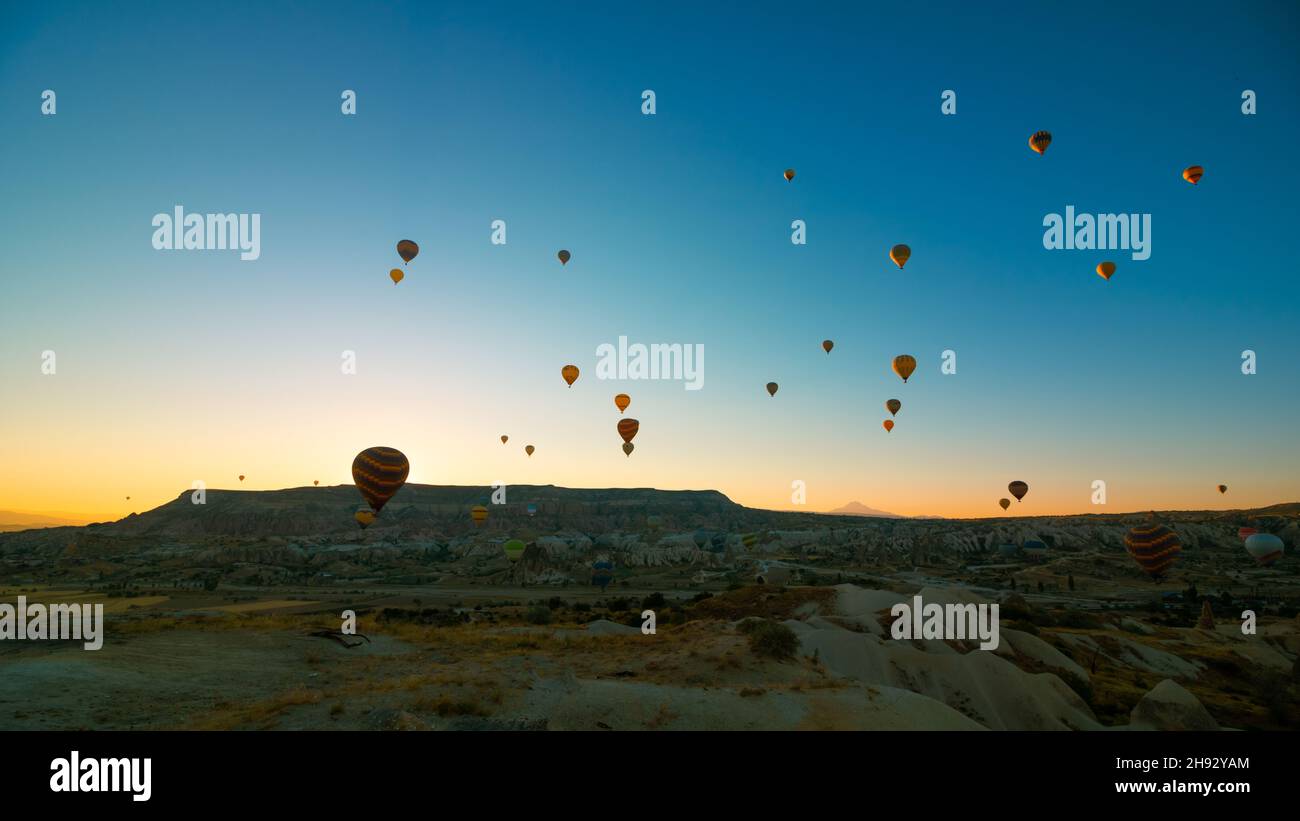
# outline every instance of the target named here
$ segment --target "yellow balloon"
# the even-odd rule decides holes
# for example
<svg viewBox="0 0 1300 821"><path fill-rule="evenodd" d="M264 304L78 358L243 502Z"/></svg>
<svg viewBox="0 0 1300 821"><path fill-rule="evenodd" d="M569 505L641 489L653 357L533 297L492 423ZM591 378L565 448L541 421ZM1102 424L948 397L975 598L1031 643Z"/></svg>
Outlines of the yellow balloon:
<svg viewBox="0 0 1300 821"><path fill-rule="evenodd" d="M402 270L394 268L390 272L390 277L395 285L401 281L404 277L404 274Z"/></svg>

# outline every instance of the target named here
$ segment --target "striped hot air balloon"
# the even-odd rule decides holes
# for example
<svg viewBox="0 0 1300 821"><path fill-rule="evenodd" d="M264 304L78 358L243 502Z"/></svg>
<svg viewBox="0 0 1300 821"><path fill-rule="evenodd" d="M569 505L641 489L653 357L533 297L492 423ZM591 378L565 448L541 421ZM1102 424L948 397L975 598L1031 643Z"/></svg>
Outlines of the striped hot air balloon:
<svg viewBox="0 0 1300 821"><path fill-rule="evenodd" d="M416 242L405 239L398 242L397 247L398 254L404 261L404 263L408 263L418 255L419 251L419 247Z"/></svg>
<svg viewBox="0 0 1300 821"><path fill-rule="evenodd" d="M488 511L486 507L481 505L474 505L471 510L471 516L476 526L481 526L486 520L488 516Z"/></svg>
<svg viewBox="0 0 1300 821"><path fill-rule="evenodd" d="M1157 580L1171 567L1175 564L1181 551L1181 544L1177 534L1164 525L1158 523L1132 528L1124 539L1127 551L1145 573Z"/></svg>
<svg viewBox="0 0 1300 821"><path fill-rule="evenodd" d="M614 566L612 562L602 559L594 562L592 566L592 584L599 586L603 592L606 588L614 579Z"/></svg>
<svg viewBox="0 0 1300 821"><path fill-rule="evenodd" d="M905 383L915 370L917 364L915 358L910 355L898 355L892 361L892 369Z"/></svg>
<svg viewBox="0 0 1300 821"><path fill-rule="evenodd" d="M1266 533L1255 533L1247 538L1244 545L1247 552L1260 566L1269 566L1279 559L1284 553L1284 543L1278 536Z"/></svg>
<svg viewBox="0 0 1300 821"><path fill-rule="evenodd" d="M1198 165L1194 165L1184 169L1182 174L1184 179L1188 182L1194 185L1198 184L1204 173L1204 168Z"/></svg>
<svg viewBox="0 0 1300 821"><path fill-rule="evenodd" d="M1256 528L1250 527L1243 527L1238 529L1238 536L1243 542L1251 536L1256 534L1258 532Z"/></svg>
<svg viewBox="0 0 1300 821"><path fill-rule="evenodd" d="M356 485L364 499L377 515L386 504L403 485L409 475L409 463L406 457L396 448L378 446L366 449L355 457L352 467L352 474Z"/></svg>

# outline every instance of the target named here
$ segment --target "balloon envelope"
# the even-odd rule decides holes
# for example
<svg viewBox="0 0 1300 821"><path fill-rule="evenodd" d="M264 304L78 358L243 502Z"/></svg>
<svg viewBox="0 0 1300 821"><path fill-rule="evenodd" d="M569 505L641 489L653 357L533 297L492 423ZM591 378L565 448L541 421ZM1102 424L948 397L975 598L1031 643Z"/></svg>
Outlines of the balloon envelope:
<svg viewBox="0 0 1300 821"><path fill-rule="evenodd" d="M883 425L884 429L888 432L892 432L895 423L891 420L887 419L883 421Z"/></svg>
<svg viewBox="0 0 1300 821"><path fill-rule="evenodd" d="M245 476L241 474L241 475L238 476L239 481L244 481L245 477Z"/></svg>
<svg viewBox="0 0 1300 821"><path fill-rule="evenodd" d="M1052 140L1052 136L1049 132L1040 130L1031 136L1029 140L1029 145L1033 150L1041 155L1046 151L1048 146Z"/></svg>
<svg viewBox="0 0 1300 821"><path fill-rule="evenodd" d="M417 244L410 240L400 240L397 245L397 250L400 257L407 263L408 263L417 256L419 252L419 248Z"/></svg>
<svg viewBox="0 0 1300 821"><path fill-rule="evenodd" d="M631 442L625 442L622 446L623 451L625 455L630 456L634 449L634 444Z"/></svg>
<svg viewBox="0 0 1300 821"><path fill-rule="evenodd" d="M503 549L508 560L513 563L518 561L523 555L526 549L525 543L518 539L512 539L504 542Z"/></svg>
<svg viewBox="0 0 1300 821"><path fill-rule="evenodd" d="M905 244L899 244L892 247L889 255L892 260L901 270L909 259L911 254L910 247Z"/></svg>
<svg viewBox="0 0 1300 821"><path fill-rule="evenodd" d="M471 516L476 525L480 525L485 521L488 516L488 511L486 507L481 505L475 505L471 510Z"/></svg>
<svg viewBox="0 0 1300 821"><path fill-rule="evenodd" d="M1127 551L1144 572L1153 578L1159 578L1176 562L1181 551L1181 544L1177 535L1164 525L1154 524L1133 528L1125 537L1125 544Z"/></svg>
<svg viewBox="0 0 1300 821"><path fill-rule="evenodd" d="M769 382L766 386L767 391L770 396L774 396L778 389L778 384L774 382Z"/></svg>
<svg viewBox="0 0 1300 821"><path fill-rule="evenodd" d="M378 446L361 451L354 459L352 466L352 475L356 486L367 503L375 513L380 512L384 506L403 485L409 473L409 462L403 454L394 448Z"/></svg>
<svg viewBox="0 0 1300 821"><path fill-rule="evenodd" d="M1217 486L1218 490L1221 494L1225 494L1227 489L1227 485L1221 484Z"/></svg>
<svg viewBox="0 0 1300 821"><path fill-rule="evenodd" d="M639 430L639 420L629 418L620 420L617 424L617 430L625 443L630 443Z"/></svg>
<svg viewBox="0 0 1300 821"><path fill-rule="evenodd" d="M374 512L368 509L363 509L358 511L354 514L354 518L363 530L373 523L376 517Z"/></svg>
<svg viewBox="0 0 1300 821"><path fill-rule="evenodd" d="M825 352L829 354L834 346L834 341L827 339L822 342L822 346Z"/></svg>
<svg viewBox="0 0 1300 821"><path fill-rule="evenodd" d="M1098 275L1107 280L1112 276L1116 269L1115 262L1105 261L1098 264L1096 271Z"/></svg>
<svg viewBox="0 0 1300 821"><path fill-rule="evenodd" d="M390 278L396 286L404 277L403 270L394 268L395 269L390 270Z"/></svg>
<svg viewBox="0 0 1300 821"><path fill-rule="evenodd" d="M1008 484L1008 491L1019 501L1021 501L1028 491L1030 487L1024 481L1014 481Z"/></svg>
<svg viewBox="0 0 1300 821"><path fill-rule="evenodd" d="M1266 533L1257 533L1248 537L1245 541L1245 548L1249 555L1253 558L1262 566L1269 566L1282 557L1284 550L1284 543L1278 536Z"/></svg>
<svg viewBox="0 0 1300 821"><path fill-rule="evenodd" d="M900 400L894 399L889 399L884 405L891 414L894 415L901 409L901 404Z"/></svg>
<svg viewBox="0 0 1300 821"><path fill-rule="evenodd" d="M1183 178L1188 182L1194 185L1198 184L1204 173L1203 167L1198 165L1194 165L1187 168L1183 171Z"/></svg>
<svg viewBox="0 0 1300 821"><path fill-rule="evenodd" d="M569 364L562 367L562 377L567 384L571 387L574 382L579 378L580 372L578 367L571 364Z"/></svg>
<svg viewBox="0 0 1300 821"><path fill-rule="evenodd" d="M1002 498L999 500L999 504L1004 511L1008 509L1010 505L1010 500L1006 498Z"/></svg>
<svg viewBox="0 0 1300 821"><path fill-rule="evenodd" d="M909 355L899 355L894 358L892 362L892 368L896 374L902 378L905 384L916 368L916 362L915 358Z"/></svg>
<svg viewBox="0 0 1300 821"><path fill-rule="evenodd" d="M561 249L557 254L557 259L565 266L571 257L570 251Z"/></svg>
<svg viewBox="0 0 1300 821"><path fill-rule="evenodd" d="M784 171L784 177L787 181L791 181L794 177L796 172L793 168L789 168Z"/></svg>
<svg viewBox="0 0 1300 821"><path fill-rule="evenodd" d="M525 450L528 456L531 456L535 450L534 446L530 444L525 447Z"/></svg>
<svg viewBox="0 0 1300 821"><path fill-rule="evenodd" d="M1238 537L1243 541L1258 532L1256 528L1250 527L1243 527L1238 529Z"/></svg>
<svg viewBox="0 0 1300 821"><path fill-rule="evenodd" d="M621 393L614 396L614 402L620 413L626 410L629 405L631 400L629 395Z"/></svg>
<svg viewBox="0 0 1300 821"><path fill-rule="evenodd" d="M500 435L500 440L503 445L507 443L508 439L508 435L502 435L501 437Z"/></svg>

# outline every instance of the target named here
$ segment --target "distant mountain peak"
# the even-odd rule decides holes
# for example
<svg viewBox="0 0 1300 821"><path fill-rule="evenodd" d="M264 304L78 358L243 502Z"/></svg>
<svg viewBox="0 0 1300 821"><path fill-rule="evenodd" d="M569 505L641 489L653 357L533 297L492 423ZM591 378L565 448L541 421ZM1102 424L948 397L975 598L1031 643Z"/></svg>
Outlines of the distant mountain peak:
<svg viewBox="0 0 1300 821"><path fill-rule="evenodd" d="M872 508L865 505L857 501L853 501L839 508L828 511L829 514L862 516L892 518L907 518L900 515Z"/></svg>

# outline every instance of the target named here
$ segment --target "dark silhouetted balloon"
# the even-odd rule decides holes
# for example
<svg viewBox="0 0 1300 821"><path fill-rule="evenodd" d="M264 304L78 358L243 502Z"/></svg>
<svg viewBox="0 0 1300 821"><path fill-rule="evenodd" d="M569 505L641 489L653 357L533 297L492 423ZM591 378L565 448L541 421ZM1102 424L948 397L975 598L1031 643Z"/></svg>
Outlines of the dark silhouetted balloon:
<svg viewBox="0 0 1300 821"><path fill-rule="evenodd" d="M557 258L563 265L567 265L567 262L571 259L571 255L569 251L561 249L557 254Z"/></svg>
<svg viewBox="0 0 1300 821"><path fill-rule="evenodd" d="M902 378L905 383L915 370L916 366L916 362L915 358L909 355L899 355L894 358L892 362L892 368L896 374Z"/></svg>
<svg viewBox="0 0 1300 821"><path fill-rule="evenodd" d="M409 462L401 452L391 447L376 446L362 451L356 456L352 465L352 476L357 487L364 499L377 515L403 485L409 473Z"/></svg>
<svg viewBox="0 0 1300 821"><path fill-rule="evenodd" d="M1002 498L999 500L999 504L1004 511L1008 509L1010 505L1010 500L1006 498Z"/></svg>
<svg viewBox="0 0 1300 821"><path fill-rule="evenodd" d="M777 391L779 387L777 383L773 382L769 382L766 386L767 391L770 396L774 396Z"/></svg>
<svg viewBox="0 0 1300 821"><path fill-rule="evenodd" d="M1029 145L1033 150L1041 155L1045 153L1052 140L1052 136L1049 132L1040 130L1032 135L1029 140Z"/></svg>
<svg viewBox="0 0 1300 821"><path fill-rule="evenodd" d="M617 421L617 429L619 434L626 443L630 443L639 430L639 420L628 418Z"/></svg>
<svg viewBox="0 0 1300 821"><path fill-rule="evenodd" d="M889 254L892 261L901 269L905 266L911 255L911 251L909 246L904 244L899 244L892 247Z"/></svg>
<svg viewBox="0 0 1300 821"><path fill-rule="evenodd" d="M534 446L530 444L525 447L525 452L526 450L527 455L531 457L535 450Z"/></svg>
<svg viewBox="0 0 1300 821"><path fill-rule="evenodd" d="M1016 480L1009 483L1008 490L1018 501L1022 501L1024 496L1028 493L1029 487L1025 482Z"/></svg>
<svg viewBox="0 0 1300 821"><path fill-rule="evenodd" d="M829 354L834 346L834 341L827 339L822 342L822 346L825 352Z"/></svg>
<svg viewBox="0 0 1300 821"><path fill-rule="evenodd" d="M401 240L397 245L397 250L400 257L407 263L414 259L419 254L419 248L417 244L410 240Z"/></svg>
<svg viewBox="0 0 1300 821"><path fill-rule="evenodd" d="M630 456L634 449L634 444L631 442L625 442L622 446L623 451L625 455Z"/></svg>
<svg viewBox="0 0 1300 821"><path fill-rule="evenodd" d="M901 408L901 402L897 399L890 399L884 404L891 415L896 415Z"/></svg>

